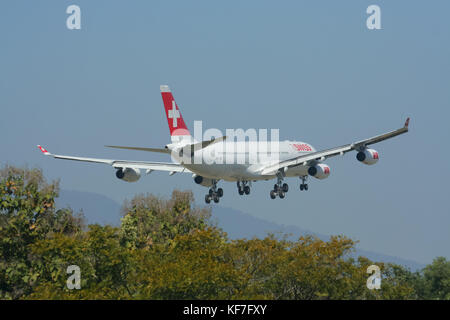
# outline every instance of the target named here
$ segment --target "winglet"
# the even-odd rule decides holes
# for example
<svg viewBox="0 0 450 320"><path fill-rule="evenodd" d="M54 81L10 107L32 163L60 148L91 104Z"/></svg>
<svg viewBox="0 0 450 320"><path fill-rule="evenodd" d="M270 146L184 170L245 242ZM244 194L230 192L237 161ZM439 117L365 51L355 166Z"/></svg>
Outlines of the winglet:
<svg viewBox="0 0 450 320"><path fill-rule="evenodd" d="M51 155L51 153L50 153L44 148L40 145L37 145L37 146L41 151L44 155Z"/></svg>
<svg viewBox="0 0 450 320"><path fill-rule="evenodd" d="M405 122L404 127L407 128L408 128L409 124L410 118L408 117Z"/></svg>

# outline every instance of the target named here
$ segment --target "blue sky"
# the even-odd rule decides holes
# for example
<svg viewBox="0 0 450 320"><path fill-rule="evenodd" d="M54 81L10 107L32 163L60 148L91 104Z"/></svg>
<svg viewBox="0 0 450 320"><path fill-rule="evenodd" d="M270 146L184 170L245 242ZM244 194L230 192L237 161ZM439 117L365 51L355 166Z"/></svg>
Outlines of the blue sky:
<svg viewBox="0 0 450 320"><path fill-rule="evenodd" d="M105 149L103 145L110 144L160 147L170 141L159 89L160 84L170 85L187 124L192 128L193 120L203 120L203 128L280 128L280 139L303 140L320 149L345 144L402 126L407 116L411 117L410 133L375 146L381 159L376 166L365 166L357 162L353 153L327 160L333 172L326 181L311 180L308 193L298 191L299 179L289 179L291 190L284 200L270 200L268 194L274 182L255 183L250 196L239 197L234 183L222 183L225 193L220 205L232 207L267 220L300 227L324 234L344 234L358 240L361 248L427 263L439 255L450 258L450 212L448 203L450 116L450 30L448 19L450 2L446 1L183 1L3 1L0 5L0 97L1 117L0 163L41 167L50 179L60 178L63 189L98 192L120 202L142 191L169 196L173 188L192 189L200 206L207 189L194 184L190 176L153 173L134 184L125 183L115 178L113 169L107 166L54 160L42 156L34 146L41 143L54 153L141 160L168 161L167 157L157 154ZM366 8L373 3L381 7L382 30L369 31L366 27ZM73 3L81 7L81 30L67 30L65 9Z"/></svg>

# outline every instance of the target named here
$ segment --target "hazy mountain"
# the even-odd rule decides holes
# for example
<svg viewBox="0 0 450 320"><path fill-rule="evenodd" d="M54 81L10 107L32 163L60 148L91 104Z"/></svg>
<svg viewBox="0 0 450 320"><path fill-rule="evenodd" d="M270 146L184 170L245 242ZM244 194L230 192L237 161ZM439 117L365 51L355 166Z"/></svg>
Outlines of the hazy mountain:
<svg viewBox="0 0 450 320"><path fill-rule="evenodd" d="M95 193L66 190L61 190L59 196L56 200L56 205L59 207L70 207L75 212L83 211L86 221L90 224L98 223L103 225L107 224L119 227L121 215L120 213L121 205L115 201L103 195Z"/></svg>
<svg viewBox="0 0 450 320"><path fill-rule="evenodd" d="M264 220L232 208L227 208L219 206L213 206L212 215L212 220L221 228L225 231L231 239L256 237L261 238L265 237L268 233L281 234L288 234L290 239L297 239L302 235L313 235L323 240L328 240L329 236L320 234L295 226L291 226L281 225ZM119 226L121 216L120 211L121 205L106 196L94 193L77 191L61 190L60 195L56 202L58 207L70 207L76 212L82 210L88 223L95 223ZM407 267L414 271L421 269L425 266L417 262L383 254L364 250L357 247L354 256L362 255L374 261L381 262L390 262L402 265Z"/></svg>

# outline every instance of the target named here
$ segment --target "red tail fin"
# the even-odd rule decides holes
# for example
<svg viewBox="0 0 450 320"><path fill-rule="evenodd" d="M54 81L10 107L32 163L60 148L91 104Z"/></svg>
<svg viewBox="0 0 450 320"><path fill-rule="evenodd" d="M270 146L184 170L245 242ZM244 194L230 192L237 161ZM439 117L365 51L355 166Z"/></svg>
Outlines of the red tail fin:
<svg viewBox="0 0 450 320"><path fill-rule="evenodd" d="M179 109L173 97L172 93L170 89L167 85L161 85L160 88L165 110L170 132L171 137L181 138L183 138L179 136L190 136L189 130L187 128L184 121Z"/></svg>

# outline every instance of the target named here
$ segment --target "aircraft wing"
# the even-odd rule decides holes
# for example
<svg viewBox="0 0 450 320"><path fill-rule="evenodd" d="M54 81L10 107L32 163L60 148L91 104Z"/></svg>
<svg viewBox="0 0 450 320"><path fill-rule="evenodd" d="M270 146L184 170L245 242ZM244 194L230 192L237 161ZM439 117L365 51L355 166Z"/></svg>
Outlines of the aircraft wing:
<svg viewBox="0 0 450 320"><path fill-rule="evenodd" d="M179 164L166 162L156 162L136 161L122 160L102 159L96 158L78 157L62 155L56 155L49 152L44 148L38 144L38 147L44 155L50 156L54 158L59 159L78 161L87 162L108 164L115 168L129 168L160 171L167 171L173 173L178 172L182 172L191 173L191 171L185 168Z"/></svg>
<svg viewBox="0 0 450 320"><path fill-rule="evenodd" d="M359 150L368 145L374 144L401 134L408 132L409 120L409 117L402 128L367 139L348 144L338 147L328 149L299 156L270 165L262 169L261 174L264 175L275 175L279 169L293 167L300 165L307 165L318 161L322 161L330 157L341 155L353 150Z"/></svg>

